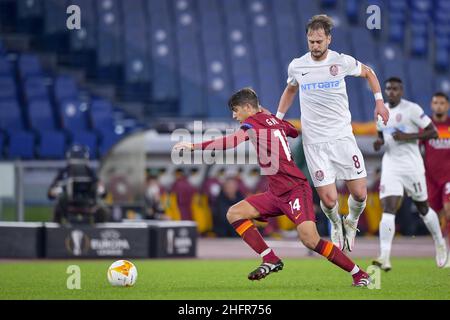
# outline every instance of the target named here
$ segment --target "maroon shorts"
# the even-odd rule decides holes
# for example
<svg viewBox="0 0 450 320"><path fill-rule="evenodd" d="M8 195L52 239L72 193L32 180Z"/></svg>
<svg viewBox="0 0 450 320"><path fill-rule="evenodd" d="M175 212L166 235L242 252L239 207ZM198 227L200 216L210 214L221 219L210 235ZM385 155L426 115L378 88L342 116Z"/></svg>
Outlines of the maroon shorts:
<svg viewBox="0 0 450 320"><path fill-rule="evenodd" d="M263 221L267 221L267 218L285 215L296 225L298 225L305 221L315 221L315 216L312 197L312 190L308 182L304 182L289 192L280 196L276 196L269 191L247 197L245 200L251 204L254 208L258 210L261 216L256 220Z"/></svg>
<svg viewBox="0 0 450 320"><path fill-rule="evenodd" d="M427 179L428 199L429 203L432 208L437 212L441 211L445 203L450 202L450 181L438 184L433 183Z"/></svg>

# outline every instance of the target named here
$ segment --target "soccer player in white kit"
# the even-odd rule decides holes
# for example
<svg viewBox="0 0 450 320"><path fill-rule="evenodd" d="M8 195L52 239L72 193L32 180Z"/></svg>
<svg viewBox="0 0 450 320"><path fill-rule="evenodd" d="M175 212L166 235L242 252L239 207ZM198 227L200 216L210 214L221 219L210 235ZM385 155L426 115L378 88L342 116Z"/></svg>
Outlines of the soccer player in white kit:
<svg viewBox="0 0 450 320"><path fill-rule="evenodd" d="M404 191L411 197L427 228L431 234L435 243L436 253L436 262L438 267L442 267L446 264L447 255L446 244L442 234L437 214L428 204L427 188L424 163L418 145L418 140L426 140L439 137L437 131L431 120L424 112L420 106L402 98L403 92L403 87L401 79L393 77L385 81L385 93L388 99L388 104L390 111L390 118L386 126L377 122L378 132L378 138L374 143L374 148L377 152L384 143L386 149L382 161L382 169L380 185L380 197L383 209L382 218L380 222L379 233L381 254L373 263L388 272L391 268L390 255L392 242L395 232L395 215L400 207L403 199Z"/></svg>
<svg viewBox="0 0 450 320"><path fill-rule="evenodd" d="M352 131L351 118L345 81L345 76L355 76L365 78L374 94L375 100L375 117L381 116L382 120L386 123L389 117L389 111L384 105L380 84L373 70L349 55L340 54L327 48L331 42L331 31L333 24L332 19L325 15L316 15L310 19L306 29L309 52L299 58L292 61L288 68L288 74L287 85L281 97L278 108L277 117L282 119L291 105L298 91L300 99L303 143L307 165L315 187L321 200L320 205L325 214L331 222L332 229L331 236L333 243L341 249L352 250L357 229L358 220L366 205L367 192L366 173L363 157L358 147ZM336 179L344 180L350 193L348 201L349 214L342 222L338 210L338 195L335 183Z"/></svg>

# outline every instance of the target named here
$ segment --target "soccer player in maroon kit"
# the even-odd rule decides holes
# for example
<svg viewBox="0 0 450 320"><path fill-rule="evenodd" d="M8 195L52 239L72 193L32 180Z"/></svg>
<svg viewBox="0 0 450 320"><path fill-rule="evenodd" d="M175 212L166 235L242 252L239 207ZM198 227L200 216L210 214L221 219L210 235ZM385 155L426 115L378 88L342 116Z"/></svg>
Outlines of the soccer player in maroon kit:
<svg viewBox="0 0 450 320"><path fill-rule="evenodd" d="M368 286L370 279L367 273L361 269L337 247L330 242L321 239L316 228L312 197L312 191L303 173L296 167L291 154L286 136L296 138L299 132L289 123L278 118L266 111L261 110L256 92L249 88L244 88L231 96L228 105L232 111L233 117L241 123L240 129L234 133L225 137L196 144L185 142L179 142L174 146L174 150L222 150L232 148L247 140L251 141L257 151L258 161L263 174L267 175L269 187L266 192L250 196L230 207L227 213L227 219L236 231L251 248L262 257L262 264L248 275L248 280L259 280L274 272L282 270L284 265L282 261L266 243L252 221L253 219L265 221L270 217L285 215L295 224L301 241L308 248L322 255L330 261L351 274L353 278L353 286Z"/></svg>
<svg viewBox="0 0 450 320"><path fill-rule="evenodd" d="M449 108L449 99L447 95L441 92L438 92L433 95L431 103L432 113L432 121L438 132L438 138L423 141L425 152L424 163L426 171L426 175L428 191L428 197L430 205L436 212L444 213L447 221L447 235L450 245L450 118L448 114ZM450 268L450 258L448 258L445 268Z"/></svg>

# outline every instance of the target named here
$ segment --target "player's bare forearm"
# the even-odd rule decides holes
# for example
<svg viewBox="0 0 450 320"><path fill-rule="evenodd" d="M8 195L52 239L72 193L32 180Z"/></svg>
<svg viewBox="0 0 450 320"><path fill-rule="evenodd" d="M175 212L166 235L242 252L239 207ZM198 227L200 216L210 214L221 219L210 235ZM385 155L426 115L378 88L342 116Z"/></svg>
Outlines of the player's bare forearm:
<svg viewBox="0 0 450 320"><path fill-rule="evenodd" d="M367 80L373 94L374 93L381 92L381 87L377 77L375 73L370 67L363 65L362 68L362 76Z"/></svg>
<svg viewBox="0 0 450 320"><path fill-rule="evenodd" d="M368 82L370 88L376 99L376 103L374 113L375 119L376 121L379 115L382 119L384 124L386 125L389 119L389 110L385 107L381 92L381 87L377 77L374 71L369 67L365 65L362 65L361 72L361 77L365 78Z"/></svg>
<svg viewBox="0 0 450 320"><path fill-rule="evenodd" d="M394 132L392 136L393 136L394 140L398 141L417 140L426 140L433 139L438 137L438 134L433 124L429 124L422 132L416 133L405 133L401 131L397 130Z"/></svg>
<svg viewBox="0 0 450 320"><path fill-rule="evenodd" d="M298 91L298 86L295 86L287 85L280 99L279 105L278 106L277 113L281 113L284 114L288 111L291 106Z"/></svg>

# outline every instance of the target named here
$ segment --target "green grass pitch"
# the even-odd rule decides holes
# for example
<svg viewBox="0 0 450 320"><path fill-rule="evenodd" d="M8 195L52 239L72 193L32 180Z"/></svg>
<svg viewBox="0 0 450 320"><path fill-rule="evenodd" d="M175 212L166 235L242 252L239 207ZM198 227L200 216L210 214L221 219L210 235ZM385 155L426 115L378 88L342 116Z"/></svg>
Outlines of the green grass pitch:
<svg viewBox="0 0 450 320"><path fill-rule="evenodd" d="M351 288L351 276L323 259L286 259L284 270L270 275L261 281L251 282L245 276L259 264L259 259L248 260L133 260L138 270L138 278L134 287L112 287L107 280L106 271L113 260L83 261L79 260L8 262L0 264L0 299L138 299L178 300L197 299L207 300L222 299L226 300L239 299L262 299L266 300L291 299L450 299L450 269L437 269L433 258L396 258L392 260L393 270L387 273L381 271L381 289ZM68 290L66 283L69 276L66 272L68 265L79 265L81 272L81 290ZM367 267L371 261L367 259L356 259L359 265Z"/></svg>

